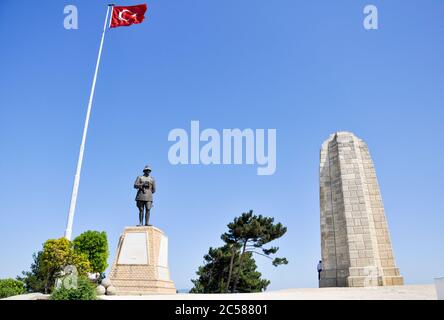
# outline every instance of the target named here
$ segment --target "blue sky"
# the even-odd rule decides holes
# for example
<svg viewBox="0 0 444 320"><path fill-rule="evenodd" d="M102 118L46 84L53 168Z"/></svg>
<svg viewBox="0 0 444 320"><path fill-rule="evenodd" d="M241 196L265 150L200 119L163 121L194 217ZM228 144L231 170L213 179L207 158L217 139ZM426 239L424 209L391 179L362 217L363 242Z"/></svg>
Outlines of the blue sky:
<svg viewBox="0 0 444 320"><path fill-rule="evenodd" d="M234 217L247 210L274 217L288 227L288 233L276 243L290 264L277 268L258 256L257 262L264 277L271 280L270 289L317 286L316 263L320 256L318 170L320 145L333 131L350 130L368 143L376 168L390 229L396 259L406 283L431 283L434 277L444 276L443 162L444 80L443 1L371 1L379 8L379 30L367 31L362 28L364 1L297 1L291 0L159 1L149 1L147 18L143 24L109 31L106 37L87 142L73 236L90 229L106 231L109 238L112 264L119 235L125 226L138 222L132 183L145 164L151 164L158 188L151 221L168 234L170 271L177 288L188 288L209 246L220 246L219 236ZM36 5L31 1L2 1L0 5L0 35L3 44L0 53L0 278L13 277L29 267L32 257L46 239L63 236L82 130L107 1L44 1ZM201 128L277 128L277 170L273 176L259 176L251 165L231 166L171 165L168 160L168 132L176 127L189 130L190 120L199 120ZM66 4L75 4L79 11L79 30L65 30L63 9ZM136 4L140 2L129 0L118 4Z"/></svg>

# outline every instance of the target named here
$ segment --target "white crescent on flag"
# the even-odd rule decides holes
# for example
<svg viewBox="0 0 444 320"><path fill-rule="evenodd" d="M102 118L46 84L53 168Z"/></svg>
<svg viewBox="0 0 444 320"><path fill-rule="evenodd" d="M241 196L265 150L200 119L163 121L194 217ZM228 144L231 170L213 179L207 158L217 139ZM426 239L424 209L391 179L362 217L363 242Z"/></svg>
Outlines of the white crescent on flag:
<svg viewBox="0 0 444 320"><path fill-rule="evenodd" d="M133 13L129 10L127 9L123 9L125 10L120 11L118 15L119 20L123 21L128 22L129 20L123 18L122 16L124 12L126 12ZM132 18L134 18L138 15L136 14L131 15Z"/></svg>

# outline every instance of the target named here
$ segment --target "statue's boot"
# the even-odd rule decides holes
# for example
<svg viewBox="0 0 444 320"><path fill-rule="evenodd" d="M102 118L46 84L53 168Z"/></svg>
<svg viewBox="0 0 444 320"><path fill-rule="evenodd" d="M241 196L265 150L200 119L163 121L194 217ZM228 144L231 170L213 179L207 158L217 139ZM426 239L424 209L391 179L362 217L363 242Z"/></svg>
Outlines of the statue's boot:
<svg viewBox="0 0 444 320"><path fill-rule="evenodd" d="M143 226L143 212L139 212L139 225L137 226Z"/></svg>
<svg viewBox="0 0 444 320"><path fill-rule="evenodd" d="M150 211L149 209L146 213L145 218L145 226L150 226L149 221L150 215Z"/></svg>

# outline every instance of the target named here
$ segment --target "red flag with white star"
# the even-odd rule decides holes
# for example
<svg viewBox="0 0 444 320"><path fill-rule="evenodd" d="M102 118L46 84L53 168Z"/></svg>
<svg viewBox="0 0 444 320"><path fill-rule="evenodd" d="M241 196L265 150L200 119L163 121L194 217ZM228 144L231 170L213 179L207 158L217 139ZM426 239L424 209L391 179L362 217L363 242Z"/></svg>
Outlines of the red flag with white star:
<svg viewBox="0 0 444 320"><path fill-rule="evenodd" d="M127 6L113 6L110 24L110 28L118 27L123 26L129 26L133 24L138 24L142 23L145 17L144 15L147 10L147 4L139 4L141 5Z"/></svg>

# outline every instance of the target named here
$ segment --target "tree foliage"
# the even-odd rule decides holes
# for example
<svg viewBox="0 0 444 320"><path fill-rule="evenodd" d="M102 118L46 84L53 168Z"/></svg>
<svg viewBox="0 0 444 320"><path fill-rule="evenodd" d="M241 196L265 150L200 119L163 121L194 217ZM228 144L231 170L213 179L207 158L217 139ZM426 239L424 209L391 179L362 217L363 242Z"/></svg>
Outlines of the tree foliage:
<svg viewBox="0 0 444 320"><path fill-rule="evenodd" d="M103 273L108 266L107 261L109 254L107 236L105 232L93 231L88 230L77 237L73 240L73 247L76 252L86 255L91 265L92 272L96 273Z"/></svg>
<svg viewBox="0 0 444 320"><path fill-rule="evenodd" d="M88 259L87 255L83 253L75 251L71 242L65 238L61 238L59 239L51 239L46 241L43 247L42 259L43 265L47 272L51 274L55 274L60 271L63 267L68 265L72 265L76 266L77 270L80 275L86 275L87 272L91 272L92 270L91 264Z"/></svg>
<svg viewBox="0 0 444 320"><path fill-rule="evenodd" d="M43 245L43 249L33 255L33 262L31 266L30 271L22 272L22 276L16 278L24 282L27 292L38 292L49 293L53 291L56 278L60 276L62 271L65 266L72 265L76 267L79 276L85 276L90 272L94 272L103 273L107 267L107 259L109 255L107 237L105 232L91 231L87 231L76 237L72 243L65 238L47 240Z"/></svg>
<svg viewBox="0 0 444 320"><path fill-rule="evenodd" d="M194 285L190 292L193 293L224 293L227 286L226 284L228 277L230 262L232 254L232 248L229 244L222 247L216 248L210 248L208 252L204 257L205 264L199 267L198 271L196 272L199 277L192 281ZM247 253L245 257L240 278L238 287L240 292L259 292L266 289L270 282L269 280L263 279L261 277L261 273L256 270L257 267L251 253ZM240 253L239 247L235 250L236 260L237 261ZM239 267L238 262L234 266L235 271Z"/></svg>
<svg viewBox="0 0 444 320"><path fill-rule="evenodd" d="M257 254L272 259L269 255L276 254L279 249L278 247L263 248L263 246L283 236L288 229L280 223L274 223L274 218L254 215L252 209L248 212L244 213L239 217L236 217L233 222L228 224L228 232L224 233L220 238L226 243L236 246L241 246L241 253L239 259L239 266L238 270L232 270L236 259L234 251L230 263L230 270L228 277L227 284L231 285L231 278L234 274L234 280L231 291L237 293L239 280L242 274L242 266L247 253ZM288 263L287 258L275 258L272 263L275 266ZM226 286L226 292L229 292L229 286Z"/></svg>
<svg viewBox="0 0 444 320"><path fill-rule="evenodd" d="M38 292L49 293L53 290L56 278L59 277L61 272L65 266L74 265L77 269L79 276L86 276L87 273L92 271L91 265L86 255L75 251L71 242L65 238L47 240L43 245L43 249L33 256L34 260L30 271L22 273L23 277L18 277L18 279L24 282L26 289L30 292Z"/></svg>
<svg viewBox="0 0 444 320"><path fill-rule="evenodd" d="M225 243L224 247L216 248L210 248L208 254L204 255L205 264L198 269L197 274L199 278L192 281L194 286L191 292L200 293L229 292L231 287L231 292L254 292L265 290L270 282L260 278L261 274L256 271L256 265L253 256L255 254L269 258L274 266L277 266L288 263L287 259L283 257L272 258L271 256L277 253L279 249L278 247L263 247L267 244L283 236L288 229L280 223L274 223L274 218L254 215L252 209L248 212L244 213L239 217L236 217L233 222L228 224L228 231L220 237Z"/></svg>
<svg viewBox="0 0 444 320"><path fill-rule="evenodd" d="M33 263L31 264L30 271L23 271L22 276L18 276L17 279L21 281L25 284L25 288L27 292L40 292L44 293L46 285L46 277L45 272L42 266L41 260L41 256L44 251L40 251L33 254Z"/></svg>

